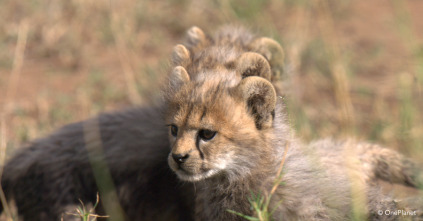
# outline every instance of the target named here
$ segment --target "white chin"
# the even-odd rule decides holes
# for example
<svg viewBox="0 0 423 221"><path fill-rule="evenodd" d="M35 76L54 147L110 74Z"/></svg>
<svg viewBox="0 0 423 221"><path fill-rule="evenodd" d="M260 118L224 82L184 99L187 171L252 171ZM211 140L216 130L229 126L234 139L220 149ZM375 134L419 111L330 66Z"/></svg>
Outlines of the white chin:
<svg viewBox="0 0 423 221"><path fill-rule="evenodd" d="M213 176L219 172L219 170L213 169L211 169L206 172L198 174L187 174L186 172L182 171L177 171L176 173L179 178L180 179L185 181L194 182L200 181Z"/></svg>

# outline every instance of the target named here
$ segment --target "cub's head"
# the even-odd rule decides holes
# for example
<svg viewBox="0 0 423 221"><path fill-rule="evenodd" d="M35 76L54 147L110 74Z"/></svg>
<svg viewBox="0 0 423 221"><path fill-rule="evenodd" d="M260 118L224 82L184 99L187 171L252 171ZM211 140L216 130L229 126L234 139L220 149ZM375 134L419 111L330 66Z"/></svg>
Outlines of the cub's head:
<svg viewBox="0 0 423 221"><path fill-rule="evenodd" d="M169 89L167 93L167 101L168 105L166 117L171 145L171 151L168 158L168 162L172 170L177 174L180 179L188 181L198 181L217 176L223 176L229 179L236 179L250 173L251 169L255 168L259 162L266 160L272 150L272 145L269 141L273 135L273 121L276 102L276 93L270 82L262 77L268 69L247 68L245 63L239 69L231 70L224 69L218 70L212 70L192 76L197 76L193 80L183 67L179 66L171 72ZM235 72L246 69L256 71L243 78Z"/></svg>

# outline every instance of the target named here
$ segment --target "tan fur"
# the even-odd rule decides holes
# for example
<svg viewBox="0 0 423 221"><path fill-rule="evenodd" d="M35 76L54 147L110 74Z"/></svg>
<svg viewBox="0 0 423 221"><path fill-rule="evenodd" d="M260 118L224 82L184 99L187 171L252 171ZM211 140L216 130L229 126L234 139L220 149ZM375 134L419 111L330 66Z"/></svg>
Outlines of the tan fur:
<svg viewBox="0 0 423 221"><path fill-rule="evenodd" d="M193 26L187 31L186 38L186 43L185 43L191 50L194 54L197 54L200 49L207 47L210 43L211 45L211 39L199 28L195 26Z"/></svg>
<svg viewBox="0 0 423 221"><path fill-rule="evenodd" d="M420 170L416 165L393 151L374 145L352 141L340 142L324 140L305 145L297 140L287 125L281 101L277 99L273 86L266 80L260 76L265 69L258 69L254 76L241 77L238 70L219 68L190 72L189 68L187 73L191 78L187 78L167 95L167 105L166 123L176 131L169 133L171 149L168 160L170 166L180 179L196 183L196 220L244 220L240 217L229 213L228 209L247 215L254 215L248 198L253 194L264 194L269 192L275 180L278 166L282 159L286 146L290 146L283 169L283 184L276 190L271 202L275 220L346 220L355 219L394 220L398 218L393 216L378 216L378 210L395 210L403 207L389 196L383 195L374 181L380 179L416 186L418 182L417 176ZM205 131L216 132L212 139L205 139L200 135ZM421 205L412 205L417 209L422 209ZM243 67L248 66L246 62Z"/></svg>
<svg viewBox="0 0 423 221"><path fill-rule="evenodd" d="M271 69L269 64L263 56L259 54L252 52L245 52L238 58L235 65L237 70L241 73L242 73L242 77L254 76L260 76L256 73L261 73L260 77L262 77L270 81L271 79Z"/></svg>
<svg viewBox="0 0 423 221"><path fill-rule="evenodd" d="M284 65L283 61L285 56L282 48L279 43L272 39L267 37L260 37L262 38L255 39L250 45L251 50L258 53L263 55L269 62L272 67L273 72L274 72L272 76L272 81L278 80L282 74Z"/></svg>
<svg viewBox="0 0 423 221"><path fill-rule="evenodd" d="M190 60L190 53L186 48L186 47L180 44L177 44L173 49L172 58L172 62L174 66L186 66L189 64Z"/></svg>

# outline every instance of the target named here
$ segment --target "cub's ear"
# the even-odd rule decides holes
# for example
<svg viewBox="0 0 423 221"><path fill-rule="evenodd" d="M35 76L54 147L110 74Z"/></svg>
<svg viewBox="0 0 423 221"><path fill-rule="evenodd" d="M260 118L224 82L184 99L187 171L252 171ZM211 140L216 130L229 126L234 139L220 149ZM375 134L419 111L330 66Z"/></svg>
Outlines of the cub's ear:
<svg viewBox="0 0 423 221"><path fill-rule="evenodd" d="M184 45L178 44L173 49L172 56L172 60L173 66L180 66L187 67L190 61L190 53Z"/></svg>
<svg viewBox="0 0 423 221"><path fill-rule="evenodd" d="M208 45L209 44L209 40L203 31L199 28L195 26L193 26L187 31L186 40L187 47L191 50L192 49L199 49L204 47Z"/></svg>
<svg viewBox="0 0 423 221"><path fill-rule="evenodd" d="M261 55L257 53L251 52L246 52L241 55L237 60L235 66L237 72L240 73L243 78L245 78L251 76L258 76L266 79L270 81L271 79L271 69L269 64L267 60Z"/></svg>
<svg viewBox="0 0 423 221"><path fill-rule="evenodd" d="M255 121L256 126L259 130L271 127L274 115L275 108L276 104L276 93L274 88L271 83L263 78L255 76L254 76L243 79L238 87L238 91L240 92L242 98L245 102L247 106L248 110L253 117Z"/></svg>
<svg viewBox="0 0 423 221"><path fill-rule="evenodd" d="M169 85L171 90L173 91L177 91L181 86L190 81L190 78L186 70L181 66L176 66L172 71L169 77Z"/></svg>
<svg viewBox="0 0 423 221"><path fill-rule="evenodd" d="M280 44L276 41L270 38L265 37L261 37L253 41L249 46L252 52L253 51L263 55L269 62L272 69L272 78L271 76L272 81L280 78L283 72L284 62L284 56L285 58L284 52Z"/></svg>

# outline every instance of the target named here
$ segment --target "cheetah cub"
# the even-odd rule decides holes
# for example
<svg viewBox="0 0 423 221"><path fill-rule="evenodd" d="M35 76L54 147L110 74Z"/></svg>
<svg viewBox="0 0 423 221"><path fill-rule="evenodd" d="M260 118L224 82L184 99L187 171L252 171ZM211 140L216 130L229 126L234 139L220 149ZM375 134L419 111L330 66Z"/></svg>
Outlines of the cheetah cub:
<svg viewBox="0 0 423 221"><path fill-rule="evenodd" d="M349 220L353 219L394 220L399 217L378 214L379 210L395 210L401 208L397 201L381 192L375 181L380 179L415 187L420 184L417 176L420 170L415 164L391 150L375 145L352 141L336 142L328 139L319 141L306 145L296 139L287 122L283 104L278 97L274 87L269 81L271 73L267 60L251 58L242 54L232 61L232 65L215 68L192 68L189 63L181 62L182 66L176 66L170 76L169 88L165 90L167 107L165 120L168 126L171 151L168 157L168 164L181 180L195 183L196 190L195 203L195 220L243 220L243 218L227 211L231 210L247 215L255 215L248 198L252 195L269 193L277 177L277 171L285 154L285 159L282 172L282 182L271 197L270 210L274 210L273 216L274 220ZM216 53L225 53L217 49Z"/></svg>

